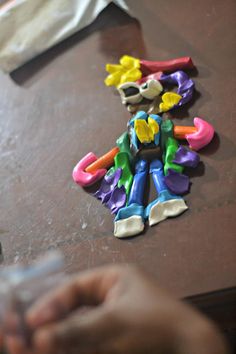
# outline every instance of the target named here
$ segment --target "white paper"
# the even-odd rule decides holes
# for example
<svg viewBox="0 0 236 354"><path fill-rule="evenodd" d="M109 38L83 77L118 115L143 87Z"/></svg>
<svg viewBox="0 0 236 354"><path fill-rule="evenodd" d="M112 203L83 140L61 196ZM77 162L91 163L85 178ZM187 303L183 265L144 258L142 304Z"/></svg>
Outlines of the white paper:
<svg viewBox="0 0 236 354"><path fill-rule="evenodd" d="M0 68L5 71L10 72L44 51L88 25L93 22L98 15L109 3L113 2L124 10L128 12L129 10L124 0L29 0L10 0L0 8Z"/></svg>

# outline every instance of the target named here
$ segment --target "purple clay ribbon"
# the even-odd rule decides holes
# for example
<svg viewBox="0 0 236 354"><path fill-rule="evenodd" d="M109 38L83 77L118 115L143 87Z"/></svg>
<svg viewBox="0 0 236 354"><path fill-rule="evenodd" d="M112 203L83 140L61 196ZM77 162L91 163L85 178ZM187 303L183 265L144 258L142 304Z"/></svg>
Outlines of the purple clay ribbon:
<svg viewBox="0 0 236 354"><path fill-rule="evenodd" d="M119 210L120 209L125 206L126 202L126 191L124 186L123 185L120 187L115 187L115 188L112 192L110 199L106 202L106 206L110 209L112 214L116 214Z"/></svg>
<svg viewBox="0 0 236 354"><path fill-rule="evenodd" d="M175 107L179 107L185 104L191 100L192 98L195 85L195 83L190 79L186 73L180 70L175 72L168 75L162 74L160 78L161 83L166 83L171 84L178 85L177 93L182 96L182 98Z"/></svg>
<svg viewBox="0 0 236 354"><path fill-rule="evenodd" d="M99 190L94 193L94 196L98 199L102 201L102 203L106 203L110 198L112 194L113 191L117 185L119 180L121 176L122 170L123 169L119 168L111 175L105 175L100 186Z"/></svg>
<svg viewBox="0 0 236 354"><path fill-rule="evenodd" d="M189 167L193 167L193 168L197 167L198 163L199 163L200 159L199 155L194 151L190 150L183 146L180 146L176 152L175 157L176 158L172 161L175 163L184 166Z"/></svg>
<svg viewBox="0 0 236 354"><path fill-rule="evenodd" d="M189 177L183 174L181 174L177 172L172 169L170 169L169 168L168 173L164 178L166 184L169 190L173 193L178 195L182 195L188 192L189 191L190 183Z"/></svg>

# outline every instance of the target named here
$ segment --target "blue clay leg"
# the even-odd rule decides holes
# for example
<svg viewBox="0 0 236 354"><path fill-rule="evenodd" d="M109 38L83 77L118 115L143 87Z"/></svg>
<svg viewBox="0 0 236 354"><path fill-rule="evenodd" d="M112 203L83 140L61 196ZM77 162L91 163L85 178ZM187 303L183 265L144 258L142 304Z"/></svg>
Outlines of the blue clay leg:
<svg viewBox="0 0 236 354"><path fill-rule="evenodd" d="M187 207L183 199L175 194L171 194L168 189L165 183L164 175L163 170L163 166L162 162L158 160L153 160L150 165L150 172L152 176L156 190L158 194L158 198L148 205L145 211L145 215L149 220L149 224L153 225L169 217L177 216L187 209Z"/></svg>
<svg viewBox="0 0 236 354"><path fill-rule="evenodd" d="M135 175L133 179L133 182L130 193L128 205L130 205L134 203L137 204L142 205L143 203L144 190L146 181L147 173L147 161L143 160L139 160L136 164L135 169Z"/></svg>
<svg viewBox="0 0 236 354"><path fill-rule="evenodd" d="M144 227L144 210L143 203L144 191L146 182L147 174L147 170L148 166L147 161L143 160L139 160L136 164L135 169L135 173L130 193L128 204L127 206L119 210L115 219L114 226L114 235L117 237L124 237L133 236L143 231Z"/></svg>

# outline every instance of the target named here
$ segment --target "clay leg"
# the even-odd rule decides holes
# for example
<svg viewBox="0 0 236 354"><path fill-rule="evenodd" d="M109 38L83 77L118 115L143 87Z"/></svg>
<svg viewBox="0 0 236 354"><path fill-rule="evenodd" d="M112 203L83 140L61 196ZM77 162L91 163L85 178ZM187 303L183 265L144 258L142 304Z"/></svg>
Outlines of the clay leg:
<svg viewBox="0 0 236 354"><path fill-rule="evenodd" d="M119 210L114 222L114 235L120 238L132 236L136 235L142 232L144 228L144 212L143 199L148 167L147 161L143 160L139 160L136 164L135 169L135 174L133 179L133 183L131 189L128 204L127 206Z"/></svg>
<svg viewBox="0 0 236 354"><path fill-rule="evenodd" d="M156 224L164 220L169 217L174 217L184 212L188 208L183 198L170 193L168 190L164 180L163 165L161 161L157 160L153 160L150 165L150 172L152 175L156 190L158 194L158 198L148 205L145 211L145 215L149 220L149 225L151 226Z"/></svg>

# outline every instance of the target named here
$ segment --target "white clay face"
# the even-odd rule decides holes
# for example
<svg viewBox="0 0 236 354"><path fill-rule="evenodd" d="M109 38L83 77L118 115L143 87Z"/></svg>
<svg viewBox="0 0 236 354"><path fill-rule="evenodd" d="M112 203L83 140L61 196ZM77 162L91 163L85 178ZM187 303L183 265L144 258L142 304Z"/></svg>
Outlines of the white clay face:
<svg viewBox="0 0 236 354"><path fill-rule="evenodd" d="M142 96L142 97L152 100L156 97L160 95L160 94L163 90L163 87L159 81L154 79L151 79L144 83L140 86L140 93Z"/></svg>
<svg viewBox="0 0 236 354"><path fill-rule="evenodd" d="M144 227L144 225L142 217L137 215L134 215L126 219L124 219L118 220L114 222L114 235L119 238L123 238L131 236L137 235L143 231Z"/></svg>
<svg viewBox="0 0 236 354"><path fill-rule="evenodd" d="M154 79L151 79L141 85L138 84L134 82L128 82L123 84L118 87L118 90L120 94L123 105L124 104L134 105L139 103L145 98L149 100L154 100L163 91L163 87L159 81Z"/></svg>
<svg viewBox="0 0 236 354"><path fill-rule="evenodd" d="M128 82L123 84L118 87L118 90L120 94L121 98L123 104L136 104L142 101L143 98L141 94L140 93L140 86L134 82Z"/></svg>
<svg viewBox="0 0 236 354"><path fill-rule="evenodd" d="M174 217L181 214L182 213L186 210L188 209L188 208L183 199L173 199L165 202L158 202L151 208L149 216L149 225L152 226L168 218L169 217Z"/></svg>

